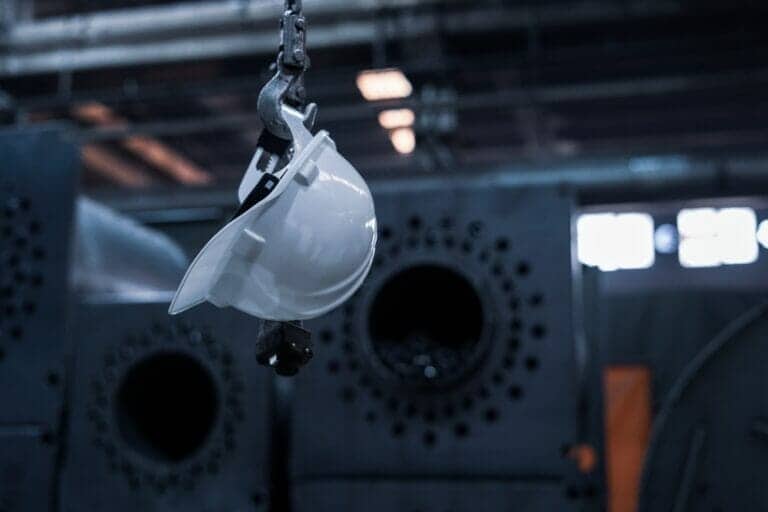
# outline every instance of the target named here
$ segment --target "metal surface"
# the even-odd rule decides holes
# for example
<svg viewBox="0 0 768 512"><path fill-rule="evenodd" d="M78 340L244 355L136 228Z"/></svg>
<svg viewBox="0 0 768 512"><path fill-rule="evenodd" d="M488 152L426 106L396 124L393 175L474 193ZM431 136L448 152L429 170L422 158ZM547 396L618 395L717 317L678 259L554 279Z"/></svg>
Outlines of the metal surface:
<svg viewBox="0 0 768 512"><path fill-rule="evenodd" d="M557 512L564 512L573 510L586 511L590 509L581 505L578 499L570 498L558 482L545 483L502 479L487 481L468 481L435 479L420 481L412 481L395 479L376 481L346 481L342 480L307 482L301 484L294 500L294 510L303 511L362 511L381 512L404 511L435 512L497 512L501 510L513 510Z"/></svg>
<svg viewBox="0 0 768 512"><path fill-rule="evenodd" d="M232 312L203 307L191 315L172 320L167 314L168 303L126 304L79 305L74 336L78 353L73 371L66 460L61 483L61 510L66 512L93 511L157 511L266 510L268 506L270 407L270 373L257 365L253 346L262 324L257 320Z"/></svg>
<svg viewBox="0 0 768 512"><path fill-rule="evenodd" d="M411 491L430 480L504 481L506 486L525 485L529 502L558 503L563 496L573 495L560 510L596 505L595 495L568 489L580 482L573 479L571 463L563 458L561 446L578 441L579 362L573 328L572 277L570 231L572 195L552 188L511 189L499 184L488 189L481 181L444 184L417 181L406 187L393 185L375 194L381 237L373 270L365 286L346 305L326 317L307 323L318 339L313 363L296 378L292 472L297 510L333 510L345 503L358 503L360 489L390 493L390 499L418 510L444 510L447 502L436 496L417 497ZM515 504L514 494L499 493L486 505L497 511ZM370 500L369 510L389 510L386 500ZM321 486L327 485L328 498L318 500ZM342 496L333 498L329 489L344 489Z"/></svg>
<svg viewBox="0 0 768 512"><path fill-rule="evenodd" d="M11 511L34 510L56 510L56 480L59 472L63 446L61 417L64 413L64 398L68 383L65 371L69 342L67 315L69 304L67 281L75 188L77 180L76 152L54 129L0 131L0 293L0 474L0 508Z"/></svg>
<svg viewBox="0 0 768 512"><path fill-rule="evenodd" d="M130 64L134 65L238 55L251 55L270 52L275 48L272 25L265 29L263 22L275 19L279 14L278 3L261 0L246 1L207 2L102 13L13 25L0 41L12 51L0 58L0 76L79 70ZM441 15L438 20L433 14L414 14L407 17L407 23L387 25L387 34L400 37L416 37L431 32L438 23L448 32L480 31L496 27L526 27L532 20L541 25L555 25L565 22L604 21L614 19L641 18L678 12L682 8L679 1L657 2L642 0L620 5L605 1L598 3L571 2L568 6L519 7L502 9L491 7L479 12ZM304 8L314 18L343 12L350 17L368 16L368 18L313 26L312 47L324 47L372 43L377 36L379 23L369 18L378 11L389 7L406 8L433 2L421 0L397 0L390 2L307 0ZM219 31L211 36L199 36L210 31ZM179 34L169 39L167 34Z"/></svg>
<svg viewBox="0 0 768 512"><path fill-rule="evenodd" d="M705 346L683 371L663 403L655 422L645 464L639 511L671 510L678 512L705 510L763 510L768 508L768 489L765 485L764 475L768 469L768 446L759 432L768 414L768 375L765 370L768 364L768 306L762 305L743 315Z"/></svg>
<svg viewBox="0 0 768 512"><path fill-rule="evenodd" d="M469 169L449 176L368 180L374 193L387 193L397 189L411 186L420 189L475 180L478 187L499 185L512 188L565 186L577 193L579 203L584 205L611 204L687 198L728 197L768 193L768 183L765 179L768 168L768 157L732 157L694 158L676 154L668 154L638 158L611 158L573 161L561 164L508 165L485 169ZM159 210L166 210L164 215L173 216L175 211L191 214L195 210L208 215L224 217L221 208L231 208L231 190L211 189L204 192L187 190L170 195L162 191L145 193L140 196L127 196L108 192L94 196L119 211L129 212L151 223L157 221Z"/></svg>
<svg viewBox="0 0 768 512"><path fill-rule="evenodd" d="M182 277L188 261L183 251L168 237L89 199L80 197L77 202L77 217L74 247L74 259L71 271L73 291L84 301L118 300L125 302L146 301L148 296L164 295L169 299Z"/></svg>

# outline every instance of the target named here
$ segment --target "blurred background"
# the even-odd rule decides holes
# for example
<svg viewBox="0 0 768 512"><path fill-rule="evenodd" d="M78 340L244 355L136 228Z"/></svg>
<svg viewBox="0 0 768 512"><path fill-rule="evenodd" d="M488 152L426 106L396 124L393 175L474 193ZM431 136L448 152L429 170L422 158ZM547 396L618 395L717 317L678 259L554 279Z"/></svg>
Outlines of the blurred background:
<svg viewBox="0 0 768 512"><path fill-rule="evenodd" d="M0 0L0 502L0 511L337 511L402 512L593 511L768 511L768 313L762 305L768 290L768 37L765 6L749 1L635 0L303 0L311 67L306 76L307 96L320 107L316 127L329 131L338 148L371 185L379 222L379 245L371 274L362 289L342 308L311 322L315 359L295 378L278 378L255 361L255 345L269 325L233 311L204 306L171 319L166 308L190 260L238 208L236 190L262 132L256 101L276 56L283 3L277 0Z"/></svg>

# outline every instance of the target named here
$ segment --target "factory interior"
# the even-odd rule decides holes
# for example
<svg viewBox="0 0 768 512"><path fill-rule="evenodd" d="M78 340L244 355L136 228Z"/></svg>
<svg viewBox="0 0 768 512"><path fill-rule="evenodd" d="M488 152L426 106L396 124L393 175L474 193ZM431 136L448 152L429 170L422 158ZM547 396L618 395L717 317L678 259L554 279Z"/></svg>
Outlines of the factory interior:
<svg viewBox="0 0 768 512"><path fill-rule="evenodd" d="M767 512L768 501L768 4L738 0L0 0L0 512Z"/></svg>

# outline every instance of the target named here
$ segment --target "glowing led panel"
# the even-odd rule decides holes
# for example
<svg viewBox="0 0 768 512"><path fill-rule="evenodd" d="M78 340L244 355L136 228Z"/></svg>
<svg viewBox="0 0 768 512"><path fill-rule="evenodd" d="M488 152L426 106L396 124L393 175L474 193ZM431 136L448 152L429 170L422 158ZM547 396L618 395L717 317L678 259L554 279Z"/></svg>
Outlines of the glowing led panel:
<svg viewBox="0 0 768 512"><path fill-rule="evenodd" d="M393 110L386 110L381 112L378 117L379 124L386 129L394 129L398 128L409 127L413 125L415 121L415 115L412 109L395 109Z"/></svg>
<svg viewBox="0 0 768 512"><path fill-rule="evenodd" d="M581 215L577 222L577 246L579 262L591 266L595 266L604 271L610 271L622 269L639 269L652 267L655 259L654 240L654 222L650 215L642 213L601 213Z"/></svg>
<svg viewBox="0 0 768 512"><path fill-rule="evenodd" d="M376 70L364 71L358 74L356 83L358 88L365 99L369 101L375 101L397 99L405 98L411 95L413 89L411 83L400 69L382 69Z"/></svg>
<svg viewBox="0 0 768 512"><path fill-rule="evenodd" d="M410 128L399 128L390 132L390 141L397 152L401 154L410 154L415 150L416 144L416 137L414 131Z"/></svg>
<svg viewBox="0 0 768 512"><path fill-rule="evenodd" d="M757 230L757 222L754 209L740 207L718 209L708 208L683 209L678 213L677 224L680 237L679 260L683 267L712 267L727 264L747 264L757 260L759 251L756 234Z"/></svg>

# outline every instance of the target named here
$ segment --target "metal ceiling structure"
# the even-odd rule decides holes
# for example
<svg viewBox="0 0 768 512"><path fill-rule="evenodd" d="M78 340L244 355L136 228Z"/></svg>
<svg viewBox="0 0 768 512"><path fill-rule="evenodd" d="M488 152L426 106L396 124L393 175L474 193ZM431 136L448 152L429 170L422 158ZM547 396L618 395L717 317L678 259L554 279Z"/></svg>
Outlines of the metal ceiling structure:
<svg viewBox="0 0 768 512"><path fill-rule="evenodd" d="M766 9L748 2L699 2L676 0L439 1L435 0L305 0L305 10L311 25L308 43L313 67L307 77L308 96L320 106L319 125L331 132L345 155L370 178L439 173L480 172L513 163L555 166L575 158L628 157L661 154L682 154L716 159L723 155L762 153L768 141L768 50L768 36L761 21ZM92 156L85 182L89 188L232 184L246 167L261 127L254 107L277 47L278 0L232 0L219 2L87 1L17 0L4 3L0 41L0 115L8 124L60 119L72 122L73 133L82 140ZM368 103L354 87L358 71L381 67L402 68L414 86L414 95L404 100ZM418 150L411 156L397 155L376 119L381 109L411 107L417 114ZM76 115L84 108L108 109L120 122L99 122ZM200 170L210 178L184 181L191 169ZM438 121L446 116L455 120L446 127Z"/></svg>

